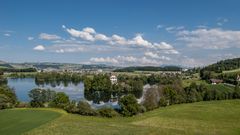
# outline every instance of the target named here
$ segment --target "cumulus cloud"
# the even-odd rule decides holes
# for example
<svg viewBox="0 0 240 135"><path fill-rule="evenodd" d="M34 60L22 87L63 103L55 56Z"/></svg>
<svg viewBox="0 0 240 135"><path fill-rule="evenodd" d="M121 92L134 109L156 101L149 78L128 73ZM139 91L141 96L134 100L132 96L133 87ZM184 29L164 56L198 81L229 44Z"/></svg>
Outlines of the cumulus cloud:
<svg viewBox="0 0 240 135"><path fill-rule="evenodd" d="M98 63L109 64L121 66L126 66L126 65L131 66L135 66L142 65L140 66L147 65L151 65L158 66L162 64L162 62L160 61L155 60L147 58L148 57L139 57L141 58L130 56L119 56L115 57L95 57L90 59L90 62L93 63Z"/></svg>
<svg viewBox="0 0 240 135"><path fill-rule="evenodd" d="M56 40L61 39L61 37L53 34L42 33L39 35L39 39L48 40Z"/></svg>
<svg viewBox="0 0 240 135"><path fill-rule="evenodd" d="M81 52L85 51L85 46L80 45L76 44L54 44L54 45L48 48L48 49L50 52L63 53L74 53Z"/></svg>
<svg viewBox="0 0 240 135"><path fill-rule="evenodd" d="M117 59L108 57L105 58L101 57L99 58L91 58L90 60L91 62L100 63L106 63L115 64L119 63Z"/></svg>
<svg viewBox="0 0 240 135"><path fill-rule="evenodd" d="M46 48L42 45L37 45L37 46L33 48L33 50L40 51L44 51L45 49Z"/></svg>
<svg viewBox="0 0 240 135"><path fill-rule="evenodd" d="M66 30L71 36L76 37L82 38L82 39L90 41L94 41L95 40L93 36L94 35L90 35L92 34L86 31L88 30L83 31L85 30L81 31L79 31L75 29L71 28L70 29L66 29Z"/></svg>
<svg viewBox="0 0 240 135"><path fill-rule="evenodd" d="M87 28L83 28L83 32L86 32L91 34L95 34L96 33L94 29L90 27L85 27Z"/></svg>
<svg viewBox="0 0 240 135"><path fill-rule="evenodd" d="M166 56L160 56L156 53L150 52L145 52L144 55L151 58L156 59L166 60L170 60L172 59Z"/></svg>
<svg viewBox="0 0 240 135"><path fill-rule="evenodd" d="M107 41L111 39L110 38L103 34L96 34L95 37L96 41L97 40Z"/></svg>
<svg viewBox="0 0 240 135"><path fill-rule="evenodd" d="M124 46L147 48L151 49L164 50L174 50L173 46L165 42L156 43L148 41L149 40L144 39L142 35L140 34L136 34L136 36L130 39L125 38L125 37L114 34L111 36L107 36L104 34L96 32L95 29L94 29L90 27L83 28L82 30L78 30L71 28L66 28L65 26L63 27L71 36L80 38L91 42L96 41L102 41L110 45L126 45ZM175 29L181 29L181 27L177 28Z"/></svg>
<svg viewBox="0 0 240 135"><path fill-rule="evenodd" d="M184 30L177 33L177 40L185 42L189 47L195 47L207 49L220 49L236 47L236 48L240 48L240 31L227 30L219 29L197 29L195 30L190 31L188 30Z"/></svg>

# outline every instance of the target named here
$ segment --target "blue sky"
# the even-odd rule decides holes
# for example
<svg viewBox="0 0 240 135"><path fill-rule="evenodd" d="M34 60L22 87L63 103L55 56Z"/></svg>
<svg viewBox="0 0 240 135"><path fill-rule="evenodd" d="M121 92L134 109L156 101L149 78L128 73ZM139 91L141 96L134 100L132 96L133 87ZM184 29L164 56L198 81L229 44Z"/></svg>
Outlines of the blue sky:
<svg viewBox="0 0 240 135"><path fill-rule="evenodd" d="M237 14L240 13L239 0L203 0L199 1L195 0L130 0L60 0L43 0L39 1L21 0L0 0L0 60L12 62L64 62L68 63L103 64L122 66L145 65L151 65L155 66L166 65L200 66L215 62L222 59L232 58L240 56L240 16Z"/></svg>

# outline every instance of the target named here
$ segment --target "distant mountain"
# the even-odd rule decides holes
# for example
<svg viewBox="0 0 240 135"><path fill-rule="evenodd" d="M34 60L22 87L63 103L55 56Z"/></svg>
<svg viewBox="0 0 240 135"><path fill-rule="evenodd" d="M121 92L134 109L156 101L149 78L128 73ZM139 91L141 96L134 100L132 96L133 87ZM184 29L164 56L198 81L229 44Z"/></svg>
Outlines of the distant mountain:
<svg viewBox="0 0 240 135"><path fill-rule="evenodd" d="M0 59L0 68L12 68L12 66L6 62L5 61L1 61Z"/></svg>
<svg viewBox="0 0 240 135"><path fill-rule="evenodd" d="M146 66L137 66L133 67L127 67L114 70L114 72L127 72L142 71L181 71L182 68L177 66L166 66L162 67Z"/></svg>
<svg viewBox="0 0 240 135"><path fill-rule="evenodd" d="M89 65L83 64L65 63L58 63L46 62L36 63L32 62L24 63L9 63L2 61L0 61L0 69L3 68L23 69L30 68L35 68L41 70L45 69L62 70L66 70L64 69L71 70L80 70L84 69L89 70L106 69L112 70L117 68L113 66L108 66L103 64L99 64Z"/></svg>
<svg viewBox="0 0 240 135"><path fill-rule="evenodd" d="M5 61L1 61L0 59L0 64L6 64L6 62Z"/></svg>

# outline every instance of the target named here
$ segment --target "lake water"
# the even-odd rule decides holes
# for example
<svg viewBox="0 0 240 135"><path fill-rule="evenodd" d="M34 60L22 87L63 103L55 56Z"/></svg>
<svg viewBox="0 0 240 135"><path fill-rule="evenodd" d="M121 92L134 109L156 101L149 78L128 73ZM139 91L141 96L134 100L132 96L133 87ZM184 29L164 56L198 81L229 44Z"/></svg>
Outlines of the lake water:
<svg viewBox="0 0 240 135"><path fill-rule="evenodd" d="M8 78L8 84L10 87L15 89L16 94L19 101L25 102L29 102L30 100L29 96L28 95L29 91L35 88L40 88L49 89L53 90L57 92L63 92L67 94L71 100L75 100L77 101L84 100L88 102L93 108L99 108L109 106L107 107L119 108L118 101L114 100L115 101L108 100L108 99L103 102L104 101L98 100L98 102L96 104L95 99L87 98L90 100L88 100L84 97L91 97L92 95L89 96L85 95L84 94L84 86L83 82L77 83L79 84L68 83L68 85L67 86L62 83L59 83L61 84L54 86L49 85L51 84L47 84L40 86L36 85L35 83L35 79L33 78L17 78L19 79L12 78ZM143 99L143 96L139 96L138 102L140 103ZM149 86L144 86L144 88L143 93L144 93ZM106 96L104 93L104 97ZM105 99L107 98L102 98Z"/></svg>

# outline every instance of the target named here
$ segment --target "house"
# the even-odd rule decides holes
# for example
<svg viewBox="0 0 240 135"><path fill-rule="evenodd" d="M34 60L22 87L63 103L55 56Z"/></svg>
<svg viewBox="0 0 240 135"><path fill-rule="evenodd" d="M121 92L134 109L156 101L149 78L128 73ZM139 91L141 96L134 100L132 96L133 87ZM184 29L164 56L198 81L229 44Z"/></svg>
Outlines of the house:
<svg viewBox="0 0 240 135"><path fill-rule="evenodd" d="M218 84L223 82L223 80L219 79L210 79L211 83L211 84L215 85L213 84Z"/></svg>
<svg viewBox="0 0 240 135"><path fill-rule="evenodd" d="M117 83L117 79L116 75L111 75L110 78L110 80L112 84L116 84Z"/></svg>
<svg viewBox="0 0 240 135"><path fill-rule="evenodd" d="M240 82L240 75L238 75L236 80Z"/></svg>

